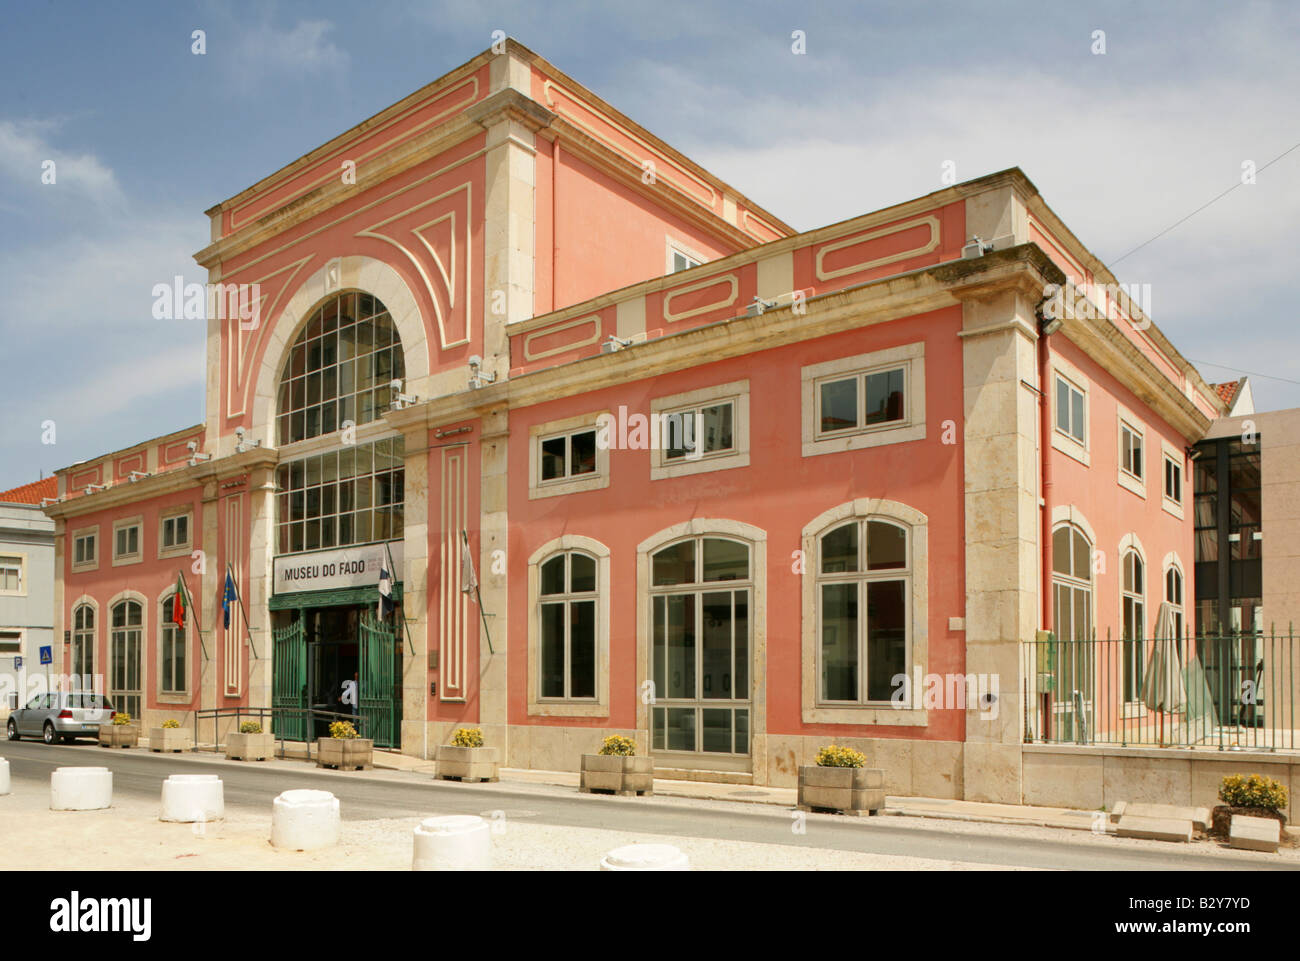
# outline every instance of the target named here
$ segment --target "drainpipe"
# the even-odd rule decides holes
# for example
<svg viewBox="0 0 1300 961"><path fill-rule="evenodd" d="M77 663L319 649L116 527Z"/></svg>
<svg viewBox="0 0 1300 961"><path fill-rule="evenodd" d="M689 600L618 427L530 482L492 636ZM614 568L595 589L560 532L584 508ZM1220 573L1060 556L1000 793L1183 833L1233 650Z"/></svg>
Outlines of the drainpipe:
<svg viewBox="0 0 1300 961"><path fill-rule="evenodd" d="M1036 311L1039 334L1037 345L1038 360L1039 400L1040 499L1041 503L1040 533L1041 593L1042 630L1051 632L1053 623L1053 607L1052 574L1053 568L1051 515L1052 505L1052 463L1050 394L1052 387L1050 376L1050 337L1060 326L1060 320L1044 318L1043 313L1044 300ZM1044 691L1041 695L1041 726L1039 735L1042 740L1051 740L1052 694ZM1035 664L1035 694L1037 672Z"/></svg>

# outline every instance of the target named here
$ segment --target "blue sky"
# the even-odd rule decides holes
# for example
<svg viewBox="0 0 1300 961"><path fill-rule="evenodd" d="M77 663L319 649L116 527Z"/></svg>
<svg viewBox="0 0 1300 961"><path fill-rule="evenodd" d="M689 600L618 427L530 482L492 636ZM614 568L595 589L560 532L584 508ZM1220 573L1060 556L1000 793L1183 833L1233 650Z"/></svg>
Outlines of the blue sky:
<svg viewBox="0 0 1300 961"><path fill-rule="evenodd" d="M489 47L494 29L515 37L794 226L812 228L938 189L944 161L952 161L960 181L1019 164L1084 243L1109 263L1240 181L1243 161L1262 166L1300 141L1300 4L1101 3L1083 9L1039 3L931 4L703 2L476 3L21 3L5 0L0 48L0 374L8 409L0 421L0 487L203 420L204 330L200 321L155 321L150 314L152 286L179 273L195 283L207 279L191 258L208 240L207 209ZM1115 268L1121 281L1150 284L1153 318L1210 381L1232 379L1234 367L1282 379L1251 377L1259 409L1300 406L1300 333L1290 289L1300 248L1299 148ZM57 184L41 184L42 161L56 161ZM194 29L206 31L206 55L190 53ZM806 33L806 54L790 52L795 29ZM55 445L41 443L45 421L55 421ZM1096 30L1105 30L1105 55L1092 53Z"/></svg>

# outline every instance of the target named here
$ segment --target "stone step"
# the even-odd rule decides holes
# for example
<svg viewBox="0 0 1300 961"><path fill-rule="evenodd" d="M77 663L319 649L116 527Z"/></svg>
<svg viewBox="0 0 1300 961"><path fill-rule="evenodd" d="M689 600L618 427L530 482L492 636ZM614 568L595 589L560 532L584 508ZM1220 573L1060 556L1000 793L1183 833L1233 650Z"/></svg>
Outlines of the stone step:
<svg viewBox="0 0 1300 961"><path fill-rule="evenodd" d="M1235 848L1276 853L1280 842L1280 823L1274 819L1232 814L1230 829L1229 846Z"/></svg>
<svg viewBox="0 0 1300 961"><path fill-rule="evenodd" d="M1124 815L1132 815L1145 818L1191 820L1194 827L1202 831L1208 831L1211 823L1211 813L1209 808L1201 807L1189 807L1155 803L1119 801L1110 815L1110 823L1117 823Z"/></svg>
<svg viewBox="0 0 1300 961"><path fill-rule="evenodd" d="M1147 817L1126 813L1119 820L1116 833L1120 837L1138 838L1177 842L1190 842L1193 834L1193 824L1190 818L1171 818Z"/></svg>

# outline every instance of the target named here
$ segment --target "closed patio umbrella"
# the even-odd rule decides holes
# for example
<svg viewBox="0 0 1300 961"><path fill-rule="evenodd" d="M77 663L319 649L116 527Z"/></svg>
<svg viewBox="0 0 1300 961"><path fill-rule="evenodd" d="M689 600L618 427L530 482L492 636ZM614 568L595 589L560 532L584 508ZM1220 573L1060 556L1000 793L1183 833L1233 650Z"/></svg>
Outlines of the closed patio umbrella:
<svg viewBox="0 0 1300 961"><path fill-rule="evenodd" d="M1168 603L1162 603L1157 621L1156 632L1152 652L1142 684L1141 701L1149 710L1159 713L1159 744L1164 747L1163 729L1164 713L1175 713L1182 710L1187 700L1180 659L1177 649L1177 640L1174 636L1172 612Z"/></svg>

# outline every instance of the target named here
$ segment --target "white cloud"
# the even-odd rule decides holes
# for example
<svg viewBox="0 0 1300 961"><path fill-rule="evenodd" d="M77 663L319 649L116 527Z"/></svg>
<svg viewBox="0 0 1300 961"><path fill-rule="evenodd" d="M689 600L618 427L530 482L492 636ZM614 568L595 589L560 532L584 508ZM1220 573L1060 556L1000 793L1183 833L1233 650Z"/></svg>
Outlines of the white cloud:
<svg viewBox="0 0 1300 961"><path fill-rule="evenodd" d="M249 24L240 33L228 62L235 86L243 92L252 92L272 77L307 75L314 77L336 73L345 74L350 64L349 54L334 44L327 36L336 28L333 23L323 20L301 20L290 28L282 29L265 22L257 25Z"/></svg>
<svg viewBox="0 0 1300 961"><path fill-rule="evenodd" d="M0 175L21 193L47 199L72 199L79 203L89 202L104 211L120 210L124 203L123 193L114 172L92 153L77 152L56 147L51 141L62 125L55 120L0 120ZM42 183L48 161L53 161L54 184Z"/></svg>

